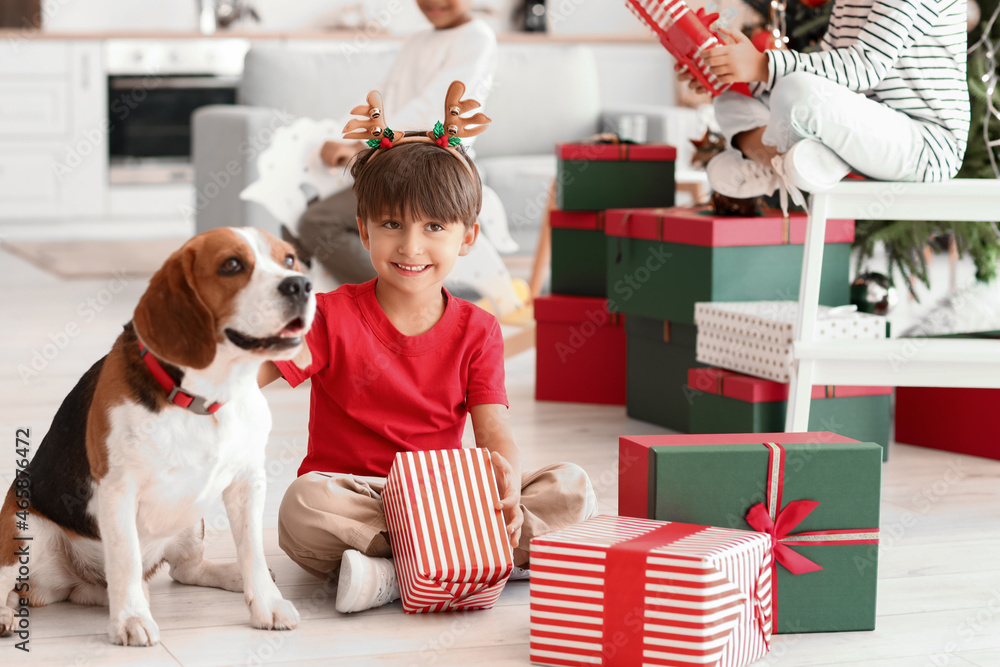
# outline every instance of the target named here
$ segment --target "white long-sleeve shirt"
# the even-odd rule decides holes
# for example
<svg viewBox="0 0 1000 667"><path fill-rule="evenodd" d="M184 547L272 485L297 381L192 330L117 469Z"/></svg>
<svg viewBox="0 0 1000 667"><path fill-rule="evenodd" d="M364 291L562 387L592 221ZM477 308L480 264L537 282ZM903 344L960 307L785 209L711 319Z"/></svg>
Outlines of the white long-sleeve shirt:
<svg viewBox="0 0 1000 667"><path fill-rule="evenodd" d="M466 85L465 98L475 99L484 105L492 84L497 62L497 43L495 35L488 25L480 19L474 19L458 27L444 30L430 29L413 34L403 44L381 89L385 106L387 125L394 130L431 130L437 121L445 121L444 113L445 95L450 84L457 79ZM471 138L462 140L467 147L472 142Z"/></svg>
<svg viewBox="0 0 1000 667"><path fill-rule="evenodd" d="M925 142L918 161L918 172L924 181L938 181L953 177L961 165L967 144L970 121L970 106L966 73L967 25L965 0L836 0L829 25L818 53L768 50L769 81L751 87L755 94L769 91L779 77L794 71L808 72L834 81L916 119Z"/></svg>

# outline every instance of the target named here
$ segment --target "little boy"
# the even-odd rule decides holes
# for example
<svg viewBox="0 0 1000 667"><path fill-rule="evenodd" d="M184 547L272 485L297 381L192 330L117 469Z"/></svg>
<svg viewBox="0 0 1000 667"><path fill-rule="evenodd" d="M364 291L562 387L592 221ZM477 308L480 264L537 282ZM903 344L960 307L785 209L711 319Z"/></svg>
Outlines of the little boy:
<svg viewBox="0 0 1000 667"><path fill-rule="evenodd" d="M378 278L317 296L317 315L307 339L313 361L304 369L282 362L261 368L261 386L282 375L293 386L312 378L308 452L283 499L279 513L279 546L302 568L324 579L339 572L336 608L342 612L359 611L384 604L398 597L381 494L393 457L400 451L460 448L467 413L471 413L476 445L490 450L516 567L527 568L529 539L596 515L596 498L586 473L574 464L557 464L524 475L508 421L501 332L496 318L471 303L452 297L442 285L458 256L467 254L477 237L482 188L478 175L463 153L429 142L404 143L362 151L351 169L358 203L357 227Z"/></svg>
<svg viewBox="0 0 1000 667"><path fill-rule="evenodd" d="M484 102L492 86L498 55L497 38L487 23L472 14L472 0L416 0L419 9L431 24L430 28L416 32L406 39L380 89L388 107L392 109L392 126L407 130L432 126L439 112L438 103L450 83L456 79L465 82L478 101ZM372 279L375 273L359 241L356 226L356 200L352 189L346 189L327 198L311 203L298 222L298 238L285 228L282 235L297 248L301 259L316 257L338 283L359 283ZM331 167L344 167L365 144L353 141L328 141L321 147L320 158Z"/></svg>

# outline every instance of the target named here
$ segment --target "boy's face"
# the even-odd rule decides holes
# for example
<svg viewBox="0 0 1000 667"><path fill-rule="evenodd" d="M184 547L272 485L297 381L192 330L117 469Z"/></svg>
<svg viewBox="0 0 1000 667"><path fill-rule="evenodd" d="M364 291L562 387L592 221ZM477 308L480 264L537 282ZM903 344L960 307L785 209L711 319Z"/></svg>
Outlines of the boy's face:
<svg viewBox="0 0 1000 667"><path fill-rule="evenodd" d="M471 8L472 0L417 0L418 7L428 20L433 24L436 29L447 29L456 27L472 19Z"/></svg>
<svg viewBox="0 0 1000 667"><path fill-rule="evenodd" d="M478 236L479 222L467 229L462 222L445 223L422 216L386 216L367 222L358 217L359 231L363 245L370 252L372 263L381 281L405 293L418 294L425 290L438 291L460 255L467 255Z"/></svg>

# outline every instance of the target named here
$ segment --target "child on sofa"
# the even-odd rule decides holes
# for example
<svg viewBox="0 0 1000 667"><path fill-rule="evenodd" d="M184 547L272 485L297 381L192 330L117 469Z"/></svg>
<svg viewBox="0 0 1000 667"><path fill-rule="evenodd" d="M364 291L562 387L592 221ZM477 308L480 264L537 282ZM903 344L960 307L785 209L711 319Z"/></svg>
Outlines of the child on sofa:
<svg viewBox="0 0 1000 667"><path fill-rule="evenodd" d="M784 50L758 51L742 32L720 27L729 44L708 51L704 60L723 83L748 82L755 96L747 97L728 90L714 101L717 120L732 148L717 156L707 166L710 182L719 193L742 199L772 194L778 188L819 192L831 188L852 170L879 180L940 181L954 177L962 164L971 120L966 72L966 14L964 1L950 4L929 0L835 0L829 26L819 52L801 53Z"/></svg>
<svg viewBox="0 0 1000 667"><path fill-rule="evenodd" d="M258 377L261 387L282 375L293 387L311 378L308 452L283 499L279 513L279 546L302 568L319 577L338 576L336 610L349 613L384 604L399 596L381 496L387 474L396 452L460 447L467 414L471 414L476 446L490 450L516 567L528 567L530 539L596 515L596 497L585 471L573 464L557 464L522 474L520 456L509 426L504 378L503 342L496 317L447 293L442 284L458 257L467 253L479 235L480 177L464 152L426 138L400 142L400 134L381 133L383 147L362 150L351 168L357 200L357 231L378 277L360 285L346 285L317 297L317 316L306 340L313 359L304 370L293 363L266 364Z"/></svg>
<svg viewBox="0 0 1000 667"><path fill-rule="evenodd" d="M490 89L497 62L497 44L495 35L483 20L472 17L470 0L417 0L418 7L433 27L413 34L404 42L381 89L388 107L394 111L390 120L393 126L404 130L431 127L437 119L439 103L451 81L460 80L466 83L473 97L483 103ZM312 203L299 219L297 239L286 227L282 231L285 239L293 244L305 260L315 257L339 283L359 283L375 278L375 273L360 241L355 220L357 203L351 188ZM343 167L364 146L360 142L330 141L321 148L321 158L329 167Z"/></svg>

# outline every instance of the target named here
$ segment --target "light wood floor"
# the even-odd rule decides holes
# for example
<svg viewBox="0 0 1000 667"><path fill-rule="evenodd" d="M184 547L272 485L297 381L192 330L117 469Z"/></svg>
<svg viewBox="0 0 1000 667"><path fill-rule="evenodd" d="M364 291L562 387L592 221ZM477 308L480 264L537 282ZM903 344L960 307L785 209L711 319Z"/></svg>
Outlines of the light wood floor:
<svg viewBox="0 0 1000 667"><path fill-rule="evenodd" d="M280 633L253 630L240 594L178 585L162 572L152 580L152 610L163 635L159 646L145 649L113 647L105 639L107 610L62 603L31 611L31 654L16 651L10 638L0 640L0 665L265 665L526 665L528 660L528 582L510 583L494 610L456 614L404 615L398 603L348 617L335 612L330 591L291 562L276 545L276 510L305 450L308 392L275 385L267 389L275 424L270 440L265 534L267 557L284 595L295 602L304 619L296 631ZM848 665L879 667L1000 666L1000 462L894 444L884 475L878 630L873 632L775 637L770 656L756 664L788 667ZM37 448L61 399L90 364L106 352L145 288L146 278L129 276L123 288L109 278L69 282L59 280L6 253L0 252L3 328L0 356L3 406L0 412L0 481L7 487L14 469L14 434L16 428L30 428L32 445ZM507 370L513 426L528 467L565 459L581 464L593 477L603 513L617 512L616 452L618 435L664 432L659 428L626 418L624 408L534 402L533 395L534 351L510 359ZM236 555L220 503L207 518L210 557L232 560ZM17 372L18 365L29 367L36 350L45 369L24 381Z"/></svg>

